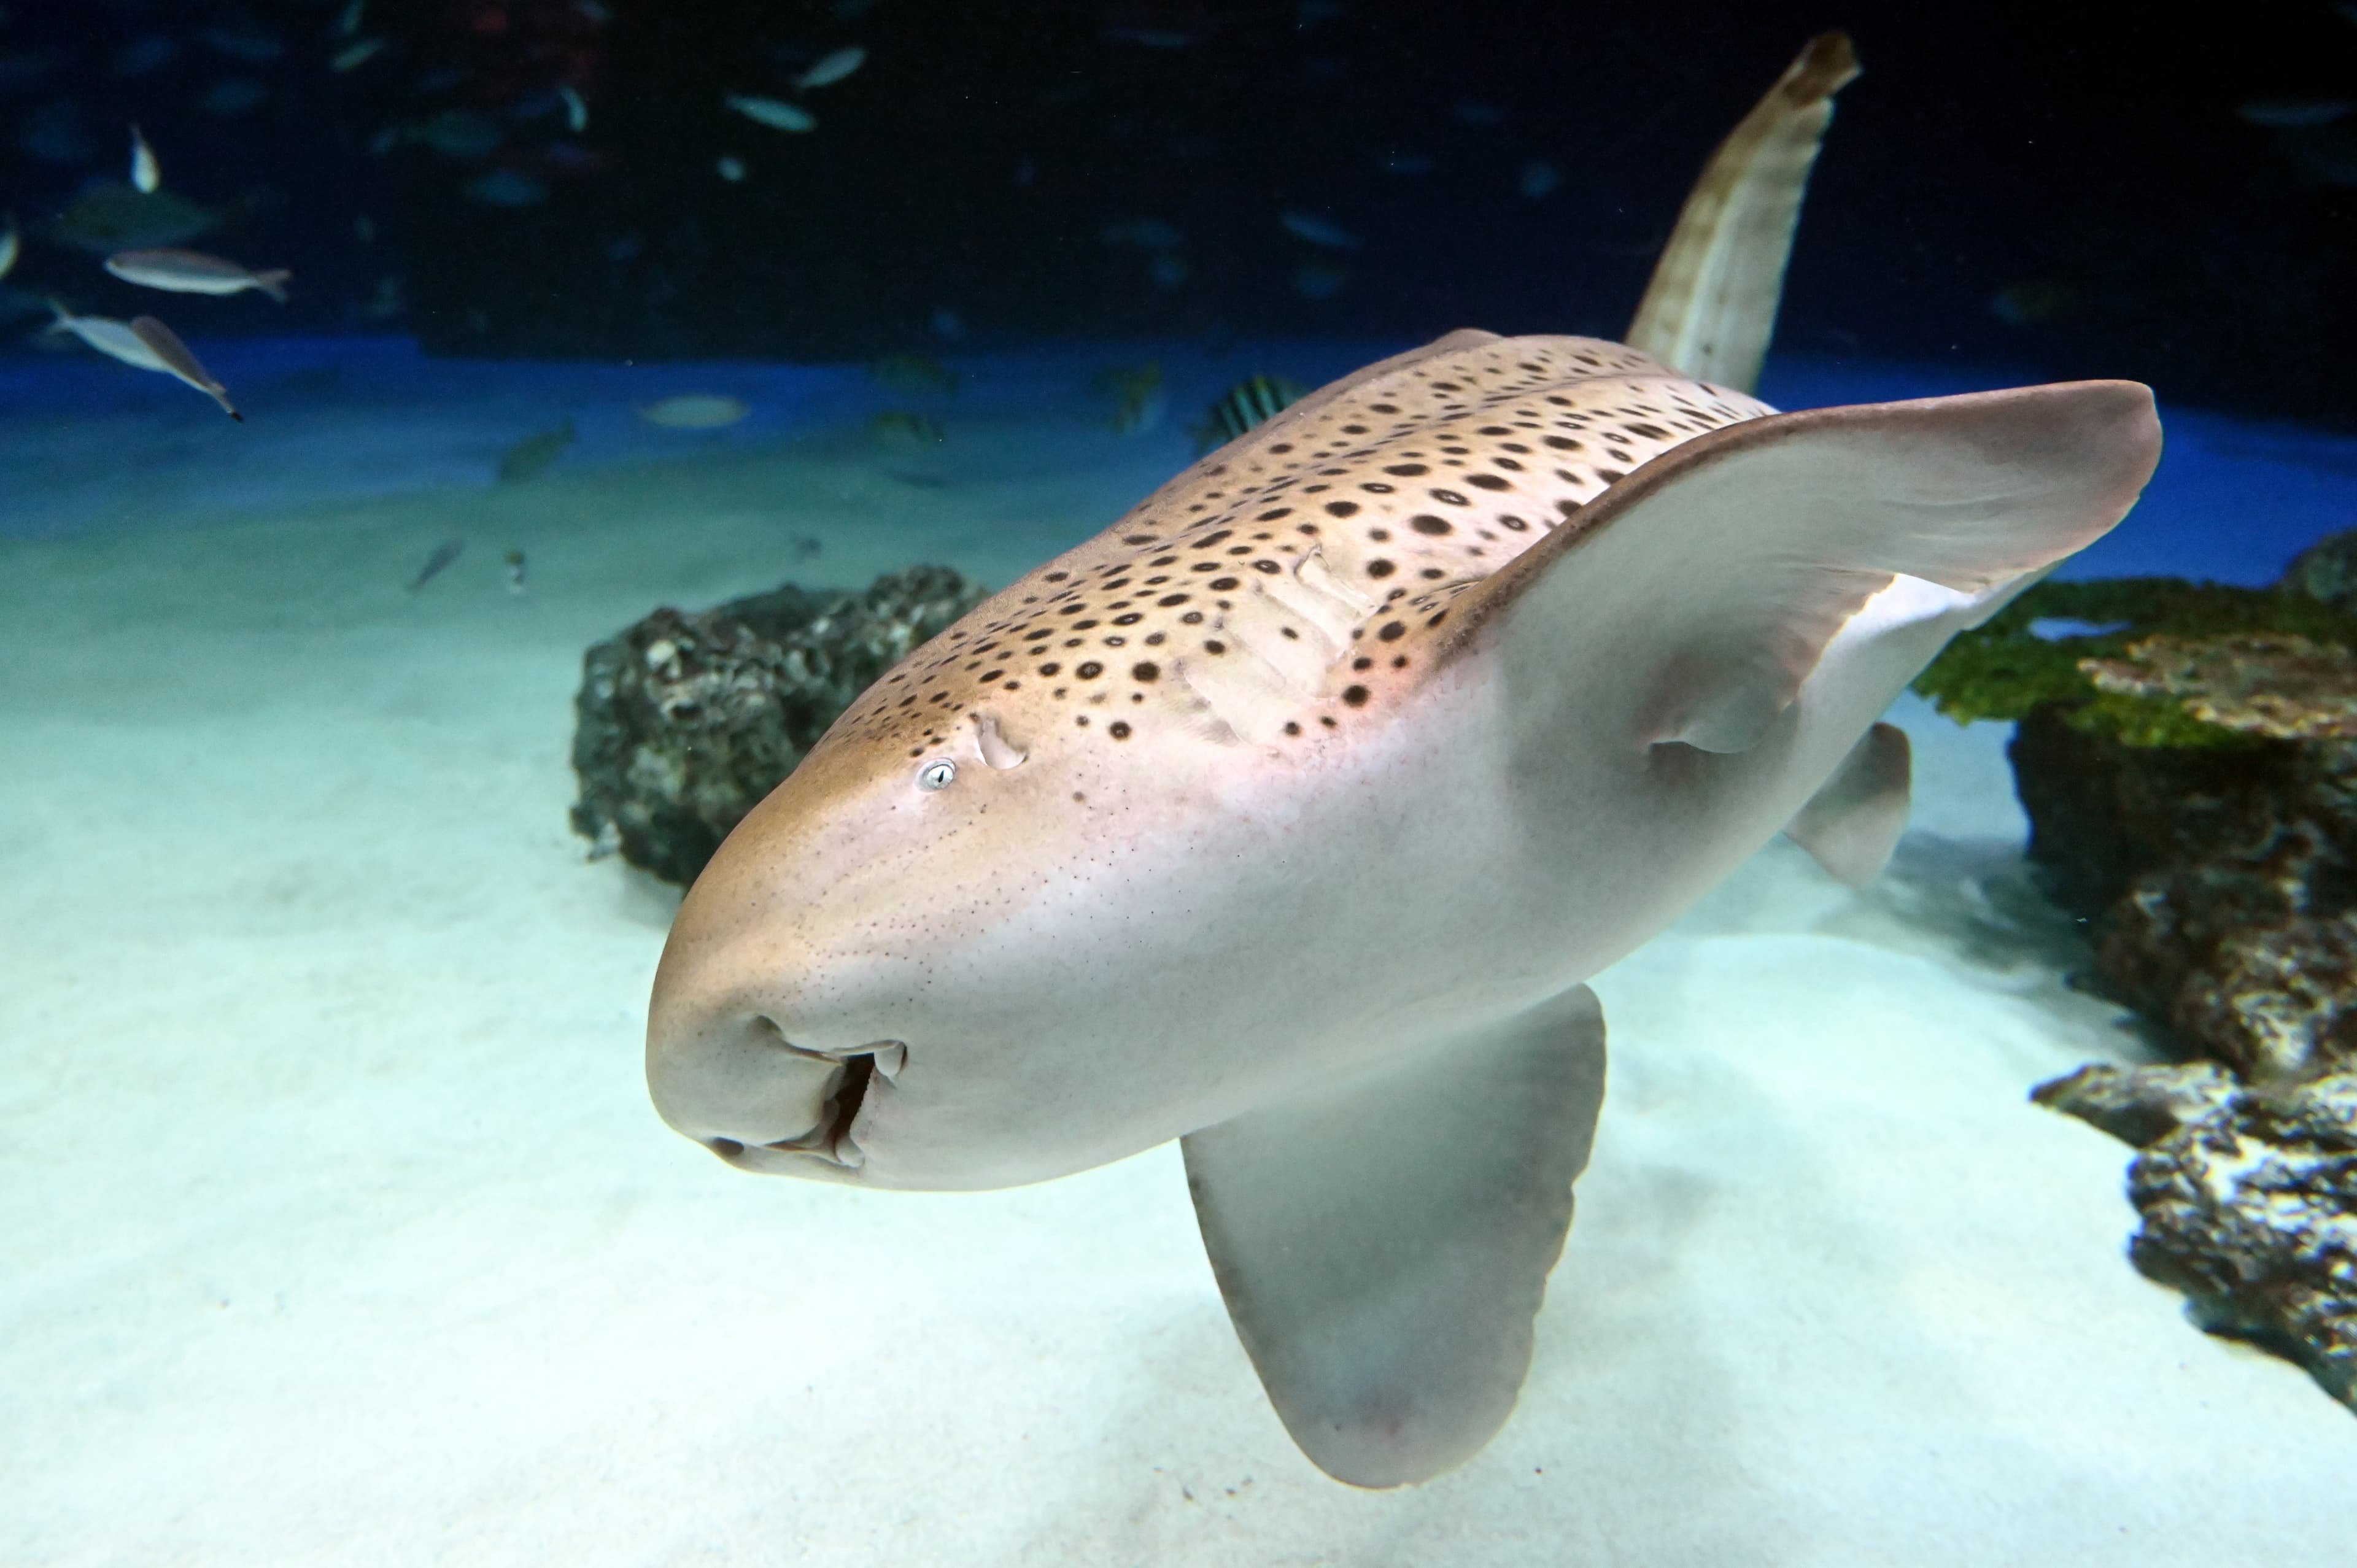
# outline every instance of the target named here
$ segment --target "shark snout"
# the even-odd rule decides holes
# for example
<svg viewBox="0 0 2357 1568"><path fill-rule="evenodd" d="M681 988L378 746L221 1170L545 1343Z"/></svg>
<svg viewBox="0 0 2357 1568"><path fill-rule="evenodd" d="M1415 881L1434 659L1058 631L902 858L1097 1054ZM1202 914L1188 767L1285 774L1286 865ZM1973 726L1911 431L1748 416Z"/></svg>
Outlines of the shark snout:
<svg viewBox="0 0 2357 1568"><path fill-rule="evenodd" d="M658 1012L651 1021L647 1054L648 1083L657 1111L667 1123L740 1168L777 1174L848 1176L865 1162L849 1133L879 1066L888 1078L906 1056L895 1042L883 1042L856 1053L828 1054L796 1044L789 1023L754 1007L737 1005L700 1013Z"/></svg>

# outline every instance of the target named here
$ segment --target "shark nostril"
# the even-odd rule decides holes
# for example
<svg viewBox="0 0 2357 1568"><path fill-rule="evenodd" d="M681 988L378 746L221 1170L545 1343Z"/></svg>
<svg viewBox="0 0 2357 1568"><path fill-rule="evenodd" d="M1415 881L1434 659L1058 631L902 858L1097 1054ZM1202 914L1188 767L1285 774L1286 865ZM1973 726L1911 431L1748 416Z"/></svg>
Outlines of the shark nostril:
<svg viewBox="0 0 2357 1568"><path fill-rule="evenodd" d="M840 1058L823 1052L794 1044L780 1023L766 1015L756 1014L749 1022L748 1028L755 1040L764 1046L778 1048L798 1057L839 1065Z"/></svg>

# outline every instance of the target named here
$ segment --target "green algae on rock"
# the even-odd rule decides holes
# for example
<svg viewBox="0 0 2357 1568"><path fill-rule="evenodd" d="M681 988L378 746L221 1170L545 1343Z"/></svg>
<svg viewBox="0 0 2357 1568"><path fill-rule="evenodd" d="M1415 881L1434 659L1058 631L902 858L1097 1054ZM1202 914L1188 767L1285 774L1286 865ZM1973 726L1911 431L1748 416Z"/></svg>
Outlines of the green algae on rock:
<svg viewBox="0 0 2357 1568"><path fill-rule="evenodd" d="M2184 697L2121 682L2107 689L2087 666L2133 660L2135 646L2163 636L2180 647L2216 639L2281 634L2337 653L2357 649L2357 617L2301 592L2190 583L2172 577L2040 583L1983 625L1957 637L1912 687L1956 722L2021 719L2041 703L2061 704L2071 727L2136 747L2232 749L2249 746L2263 732L2201 718ZM2088 629L2061 636L2041 636L2038 628L2059 621Z"/></svg>
<svg viewBox="0 0 2357 1568"><path fill-rule="evenodd" d="M2118 659L2082 659L2078 668L2102 693L2176 700L2186 715L2201 724L2276 739L2312 740L2357 738L2357 651L2294 635L2255 634L2199 640L2163 635L2136 642Z"/></svg>

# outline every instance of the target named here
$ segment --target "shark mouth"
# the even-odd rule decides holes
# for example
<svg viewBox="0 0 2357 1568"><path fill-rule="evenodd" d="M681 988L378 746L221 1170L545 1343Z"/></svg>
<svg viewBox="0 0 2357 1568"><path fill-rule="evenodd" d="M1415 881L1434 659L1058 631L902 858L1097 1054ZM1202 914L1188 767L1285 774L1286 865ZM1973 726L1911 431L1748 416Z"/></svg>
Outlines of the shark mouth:
<svg viewBox="0 0 2357 1568"><path fill-rule="evenodd" d="M763 1147L817 1157L845 1170L856 1171L865 1165L865 1155L849 1133L879 1072L888 1081L896 1078L908 1058L905 1044L882 1041L858 1053L820 1058L837 1064L839 1069L830 1082L818 1123L809 1132L794 1138L768 1144Z"/></svg>
<svg viewBox="0 0 2357 1568"><path fill-rule="evenodd" d="M821 1152L836 1165L855 1169L864 1165L864 1156L848 1135L875 1074L875 1057L870 1053L849 1058L834 1085L820 1123L804 1140L817 1140L813 1152Z"/></svg>

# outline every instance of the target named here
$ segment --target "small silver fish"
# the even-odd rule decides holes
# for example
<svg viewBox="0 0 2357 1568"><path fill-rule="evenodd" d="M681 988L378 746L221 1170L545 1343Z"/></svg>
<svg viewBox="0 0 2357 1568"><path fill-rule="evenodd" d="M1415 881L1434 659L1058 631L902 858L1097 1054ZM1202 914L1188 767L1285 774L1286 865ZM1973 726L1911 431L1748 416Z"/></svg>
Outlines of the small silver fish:
<svg viewBox="0 0 2357 1568"><path fill-rule="evenodd" d="M55 299L48 301L56 317L48 332L69 332L99 351L125 363L143 370L168 373L125 322L112 318L74 315Z"/></svg>
<svg viewBox="0 0 2357 1568"><path fill-rule="evenodd" d="M13 268L20 253L21 235L12 215L8 220L5 232L0 232L0 278L5 278Z"/></svg>
<svg viewBox="0 0 2357 1568"><path fill-rule="evenodd" d="M453 159L468 161L481 157L498 147L506 138L506 129L490 116L471 109L454 107L445 109L403 128L402 135L412 142L421 143Z"/></svg>
<svg viewBox="0 0 2357 1568"><path fill-rule="evenodd" d="M866 48L856 46L848 46L829 52L802 72L794 82L798 90L804 91L838 82L854 73L863 65L866 57Z"/></svg>
<svg viewBox="0 0 2357 1568"><path fill-rule="evenodd" d="M2237 105L2236 114L2247 123L2279 129L2298 129L2330 124L2357 111L2357 101L2298 97L2279 97L2252 100Z"/></svg>
<svg viewBox="0 0 2357 1568"><path fill-rule="evenodd" d="M885 444L903 444L923 446L939 446L946 440L946 433L940 422L921 413L901 409L888 409L878 413L870 419L868 428L872 437Z"/></svg>
<svg viewBox="0 0 2357 1568"><path fill-rule="evenodd" d="M1125 435L1142 434L1158 426L1168 408L1164 372L1158 361L1147 361L1136 365L1109 368L1092 377L1092 386L1098 394L1114 402L1111 426L1118 434Z"/></svg>
<svg viewBox="0 0 2357 1568"><path fill-rule="evenodd" d="M505 553L506 580L510 593L522 596L526 590L526 579L527 564L525 553L521 548L511 548Z"/></svg>
<svg viewBox="0 0 2357 1568"><path fill-rule="evenodd" d="M729 94L723 99L726 108L765 126L785 132L800 134L813 131L817 123L814 116L798 106L772 98Z"/></svg>
<svg viewBox="0 0 2357 1568"><path fill-rule="evenodd" d="M223 78L212 83L196 102L195 106L203 113L226 117L235 117L253 112L267 100L269 89L265 83L253 77L233 76Z"/></svg>
<svg viewBox="0 0 2357 1568"><path fill-rule="evenodd" d="M869 378L887 389L908 395L952 394L958 390L962 377L928 354L897 351L878 357L867 366Z"/></svg>
<svg viewBox="0 0 2357 1568"><path fill-rule="evenodd" d="M675 394L638 409L639 416L650 424L667 429L714 429L731 425L746 418L750 411L749 405L737 397L722 394Z"/></svg>
<svg viewBox="0 0 2357 1568"><path fill-rule="evenodd" d="M111 318L73 315L54 298L48 302L56 317L49 331L69 331L97 350L133 367L172 376L211 397L233 419L242 423L242 415L230 400L222 384L210 375L189 349L164 323L151 317L139 317L127 323Z"/></svg>
<svg viewBox="0 0 2357 1568"><path fill-rule="evenodd" d="M243 416L231 401L224 386L207 371L173 330L157 318L143 316L131 319L129 329L153 354L159 369L211 397L233 421L243 423Z"/></svg>
<svg viewBox="0 0 2357 1568"><path fill-rule="evenodd" d="M349 38L357 35L362 20L366 0L350 0L340 14L334 28L335 33L339 36Z"/></svg>
<svg viewBox="0 0 2357 1568"><path fill-rule="evenodd" d="M50 236L99 257L124 250L183 244L219 227L221 215L165 190L145 196L120 182L102 182L87 188L48 227Z"/></svg>
<svg viewBox="0 0 2357 1568"><path fill-rule="evenodd" d="M174 249L121 251L104 261L105 269L115 276L138 285L171 292L221 295L234 295L249 288L260 290L283 305L287 298L283 285L292 275L290 270L280 268L254 271L234 262L200 252Z"/></svg>
<svg viewBox="0 0 2357 1568"><path fill-rule="evenodd" d="M363 318L374 321L387 319L400 314L405 309L403 283L400 277L389 275L380 278L370 299L361 309Z"/></svg>
<svg viewBox="0 0 2357 1568"><path fill-rule="evenodd" d="M334 53L329 61L331 70L338 74L351 72L374 57L385 48L386 40L382 38L373 37L354 41Z"/></svg>
<svg viewBox="0 0 2357 1568"><path fill-rule="evenodd" d="M524 482L537 477L554 464L577 439L577 430L569 415L558 425L520 440L503 455L498 467L498 478L504 483Z"/></svg>
<svg viewBox="0 0 2357 1568"><path fill-rule="evenodd" d="M161 188L160 165L153 150L135 122L131 127L131 153L130 172L131 183L141 194L154 194Z"/></svg>
<svg viewBox="0 0 2357 1568"><path fill-rule="evenodd" d="M417 574L407 585L407 591L414 593L456 561L463 552L466 542L464 537L451 537L438 544Z"/></svg>
<svg viewBox="0 0 2357 1568"><path fill-rule="evenodd" d="M1313 244L1334 249L1357 250L1361 242L1357 236L1316 215L1300 211L1287 211L1281 215L1282 225L1297 237Z"/></svg>
<svg viewBox="0 0 2357 1568"><path fill-rule="evenodd" d="M462 192L468 199L488 206L515 208L535 205L547 199L550 190L545 183L516 169L503 167L495 169L465 185Z"/></svg>
<svg viewBox="0 0 2357 1568"><path fill-rule="evenodd" d="M568 83L560 85L557 91L565 109L568 132L578 135L587 130L589 120L588 110L585 100L577 89Z"/></svg>

